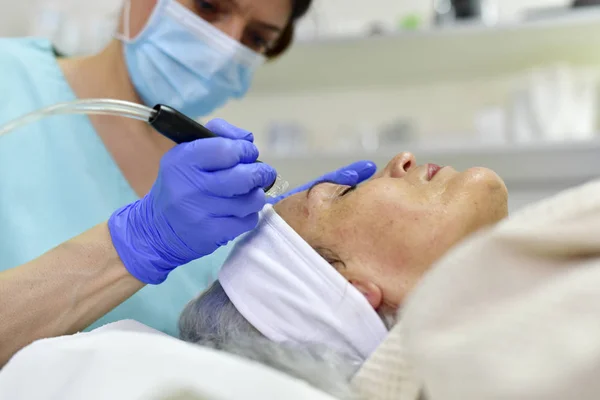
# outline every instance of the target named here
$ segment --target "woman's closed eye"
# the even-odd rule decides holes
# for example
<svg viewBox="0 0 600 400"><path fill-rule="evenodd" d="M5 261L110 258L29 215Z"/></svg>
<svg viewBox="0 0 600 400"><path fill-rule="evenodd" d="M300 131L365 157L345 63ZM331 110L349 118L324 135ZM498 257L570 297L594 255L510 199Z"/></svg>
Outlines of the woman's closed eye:
<svg viewBox="0 0 600 400"><path fill-rule="evenodd" d="M359 185L356 185L349 187L342 192L339 197L342 197L355 190L358 186Z"/></svg>

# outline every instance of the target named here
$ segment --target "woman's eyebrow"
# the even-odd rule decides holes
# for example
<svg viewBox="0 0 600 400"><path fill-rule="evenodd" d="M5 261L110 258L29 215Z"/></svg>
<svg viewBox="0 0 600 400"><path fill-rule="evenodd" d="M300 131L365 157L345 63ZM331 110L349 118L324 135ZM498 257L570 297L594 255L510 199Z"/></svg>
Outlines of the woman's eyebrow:
<svg viewBox="0 0 600 400"><path fill-rule="evenodd" d="M278 33L282 32L284 28L277 26L273 24L262 21L257 21L253 22L253 24L260 28L271 31L277 33Z"/></svg>
<svg viewBox="0 0 600 400"><path fill-rule="evenodd" d="M264 21L257 20L252 23L264 29L272 31L278 33L284 30L286 28L284 27L280 27L274 24ZM240 10L241 8L239 3L238 0L225 0L225 1L233 6L237 9Z"/></svg>
<svg viewBox="0 0 600 400"><path fill-rule="evenodd" d="M346 266L345 264L336 253L331 250L327 248L316 246L317 247L313 247L313 248L319 255L329 263L337 270L338 270L337 265L341 264L344 269Z"/></svg>

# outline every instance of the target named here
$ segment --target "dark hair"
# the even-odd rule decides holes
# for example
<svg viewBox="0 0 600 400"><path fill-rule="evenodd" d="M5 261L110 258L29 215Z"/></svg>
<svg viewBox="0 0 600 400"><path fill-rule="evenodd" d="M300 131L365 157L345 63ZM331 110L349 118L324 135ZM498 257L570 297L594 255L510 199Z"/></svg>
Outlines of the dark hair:
<svg viewBox="0 0 600 400"><path fill-rule="evenodd" d="M295 22L305 15L309 9L312 2L312 0L292 0L292 11L289 22L275 45L266 52L266 56L270 59L275 58L286 51L293 41Z"/></svg>

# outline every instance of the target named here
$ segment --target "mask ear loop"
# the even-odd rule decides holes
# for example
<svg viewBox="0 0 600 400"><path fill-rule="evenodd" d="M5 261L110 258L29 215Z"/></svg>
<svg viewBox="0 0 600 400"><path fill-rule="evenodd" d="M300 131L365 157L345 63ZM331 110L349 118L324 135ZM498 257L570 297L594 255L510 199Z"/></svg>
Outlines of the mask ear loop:
<svg viewBox="0 0 600 400"><path fill-rule="evenodd" d="M123 34L116 32L114 35L115 38L122 41L122 42L126 42L130 40L130 26L131 4L131 0L126 0L123 11Z"/></svg>

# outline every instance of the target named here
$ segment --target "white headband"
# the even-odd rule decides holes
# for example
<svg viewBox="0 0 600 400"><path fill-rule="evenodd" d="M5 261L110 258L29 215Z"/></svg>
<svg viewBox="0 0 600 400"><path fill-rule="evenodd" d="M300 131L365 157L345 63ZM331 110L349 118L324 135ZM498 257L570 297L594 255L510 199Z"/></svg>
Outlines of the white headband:
<svg viewBox="0 0 600 400"><path fill-rule="evenodd" d="M245 319L267 338L276 342L307 343L317 343L352 356L365 360L385 338L387 331L381 319L363 295L350 284L284 221L268 204L261 213L258 227L238 242L229 256L219 274L219 281L229 298Z"/></svg>

